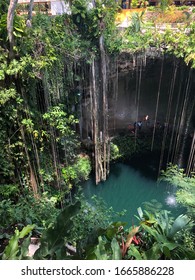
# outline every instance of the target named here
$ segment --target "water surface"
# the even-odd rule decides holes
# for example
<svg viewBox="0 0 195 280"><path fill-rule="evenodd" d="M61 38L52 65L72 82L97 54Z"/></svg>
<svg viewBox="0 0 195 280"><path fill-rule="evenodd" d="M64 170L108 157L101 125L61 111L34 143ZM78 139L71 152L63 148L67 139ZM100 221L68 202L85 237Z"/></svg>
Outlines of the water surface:
<svg viewBox="0 0 195 280"><path fill-rule="evenodd" d="M130 166L122 163L118 163L111 167L110 175L107 181L101 183L96 186L94 181L92 178L85 183L83 187L84 194L90 202L90 198L94 195L103 199L109 207L113 207L114 211L121 212L119 211L127 210L126 214L121 220L125 221L131 224L134 220L136 222L134 215L137 215L137 208L140 207L147 210L151 208L154 212L156 208L157 209L164 209L168 210L172 212L173 216L176 216L181 213L181 208L177 204L175 198L175 189L169 186L165 183L157 183L157 181L150 178L145 177L141 172L136 170Z"/></svg>

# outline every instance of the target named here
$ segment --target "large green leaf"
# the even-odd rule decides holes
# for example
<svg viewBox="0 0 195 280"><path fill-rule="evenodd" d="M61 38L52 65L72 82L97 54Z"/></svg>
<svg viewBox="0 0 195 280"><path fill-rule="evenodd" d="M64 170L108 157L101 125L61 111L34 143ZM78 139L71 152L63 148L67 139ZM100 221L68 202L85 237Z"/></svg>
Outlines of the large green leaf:
<svg viewBox="0 0 195 280"><path fill-rule="evenodd" d="M29 246L31 242L31 236L29 235L23 242L20 247L20 251L21 251L20 255L18 259L29 259L32 258L28 256L29 248Z"/></svg>
<svg viewBox="0 0 195 280"><path fill-rule="evenodd" d="M111 241L112 252L113 252L112 256L112 260L121 260L122 258L121 250L119 245L116 239L117 238L113 238L112 243Z"/></svg>
<svg viewBox="0 0 195 280"><path fill-rule="evenodd" d="M150 249L145 252L144 252L143 256L144 254L144 259L151 260L156 260L160 259L161 255L162 255L161 248L160 244L156 242L155 242Z"/></svg>
<svg viewBox="0 0 195 280"><path fill-rule="evenodd" d="M171 242L165 242L164 244L163 242L163 247L167 247L170 251L178 247L179 245L177 243Z"/></svg>
<svg viewBox="0 0 195 280"><path fill-rule="evenodd" d="M168 243L169 242L166 236L160 233L154 228L152 228L146 225L142 224L142 226L146 232L147 232L152 236L153 236L156 241L160 244Z"/></svg>
<svg viewBox="0 0 195 280"><path fill-rule="evenodd" d="M181 215L177 217L172 226L169 232L168 236L169 238L173 238L175 234L179 231L183 229L189 224L190 220L186 215Z"/></svg>
<svg viewBox="0 0 195 280"><path fill-rule="evenodd" d="M142 260L143 259L140 253L134 244L131 244L131 245L128 251L128 256L132 257L132 256L137 260Z"/></svg>
<svg viewBox="0 0 195 280"><path fill-rule="evenodd" d="M25 244L24 242L24 246L22 249L20 255L19 252L20 251L19 244L19 240L27 235L34 229L35 225L27 225L27 226L23 228L21 232L17 229L16 228L15 233L10 240L8 245L6 247L4 253L2 257L3 260L14 260L21 259L25 256L22 254L27 254L27 248L26 248L29 244L30 243L30 239L29 238Z"/></svg>
<svg viewBox="0 0 195 280"><path fill-rule="evenodd" d="M114 238L114 235L115 237L120 227L124 227L128 224L123 222L118 221L120 222L115 222L108 226L108 228L106 230L106 237L111 240Z"/></svg>
<svg viewBox="0 0 195 280"><path fill-rule="evenodd" d="M35 225L28 225L24 227L21 231L20 233L19 231L19 238L23 238L31 232L35 227Z"/></svg>
<svg viewBox="0 0 195 280"><path fill-rule="evenodd" d="M19 232L20 231L16 230L14 236L13 235L9 242L9 243L5 249L2 259L5 260L15 260L18 258L16 257L19 251L18 241L19 239Z"/></svg>
<svg viewBox="0 0 195 280"><path fill-rule="evenodd" d="M99 243L96 248L95 250L95 254L97 258L97 260L108 260L109 258L109 256L108 256L106 251L104 242L101 236L99 236L98 239Z"/></svg>
<svg viewBox="0 0 195 280"><path fill-rule="evenodd" d="M79 212L81 205L80 201L75 204L67 207L57 216L56 222L53 228L50 228L43 233L41 240L41 245L39 249L35 252L34 258L37 259L47 258L47 255L53 256L53 254L65 245L65 238L68 239L70 235L71 231L71 229L73 226L73 222L71 218Z"/></svg>
<svg viewBox="0 0 195 280"><path fill-rule="evenodd" d="M158 239L158 235L159 235L156 229L148 226L144 224L141 224L142 228L157 240Z"/></svg>
<svg viewBox="0 0 195 280"><path fill-rule="evenodd" d="M164 211L160 211L162 212L158 214L157 221L164 234L167 235L169 228L171 220L171 219L168 215L169 212L166 210L162 210Z"/></svg>

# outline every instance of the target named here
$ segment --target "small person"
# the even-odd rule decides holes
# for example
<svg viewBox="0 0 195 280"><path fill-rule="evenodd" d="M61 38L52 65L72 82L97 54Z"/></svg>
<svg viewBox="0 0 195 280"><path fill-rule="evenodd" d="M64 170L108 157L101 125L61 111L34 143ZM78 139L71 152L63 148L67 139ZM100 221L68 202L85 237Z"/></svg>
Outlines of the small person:
<svg viewBox="0 0 195 280"><path fill-rule="evenodd" d="M139 129L140 131L142 126L142 121L139 121L137 124L137 125Z"/></svg>
<svg viewBox="0 0 195 280"><path fill-rule="evenodd" d="M149 116L147 115L146 115L143 120L144 120L144 121L146 124L146 126L149 126L150 124Z"/></svg>
<svg viewBox="0 0 195 280"><path fill-rule="evenodd" d="M137 121L139 122L135 122L134 125L134 130L135 132L137 127L140 131L142 126L142 121Z"/></svg>
<svg viewBox="0 0 195 280"><path fill-rule="evenodd" d="M147 121L149 118L149 116L147 115L145 116L144 117L144 121Z"/></svg>

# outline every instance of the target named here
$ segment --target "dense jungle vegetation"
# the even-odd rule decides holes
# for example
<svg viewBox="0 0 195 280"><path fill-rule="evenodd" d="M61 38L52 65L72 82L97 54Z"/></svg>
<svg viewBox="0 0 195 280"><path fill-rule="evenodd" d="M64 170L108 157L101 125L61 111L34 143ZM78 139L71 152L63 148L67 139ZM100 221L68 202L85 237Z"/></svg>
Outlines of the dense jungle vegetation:
<svg viewBox="0 0 195 280"><path fill-rule="evenodd" d="M137 226L120 222L120 213L115 213L98 198L94 198L94 205L89 205L80 191L79 184L88 178L94 170L92 151L84 145L79 131L80 99L82 94L77 86L80 82L85 83L87 70L94 59L100 56L99 38L104 37L105 53L115 58L120 52L139 53L153 47L162 53L169 53L182 60L191 67L195 68L195 9L187 7L176 7L163 0L158 7L150 7L143 11L132 13L130 26L123 30L117 28L116 17L120 9L114 0L96 0L94 8L89 8L87 0L70 1L71 14L52 16L37 12L33 17L31 13L17 15L17 0L3 0L0 4L0 160L0 255L1 259L106 259L195 259L195 252L194 220L195 216L195 175L188 176L176 166L169 165L160 178L177 187L177 201L186 207L186 213L174 219L169 212L163 210L154 213L138 208ZM111 144L110 161L121 160L134 154L133 145L124 136L122 140L116 138ZM40 247L32 258L27 255L31 236L39 238ZM164 32L160 32L158 26L166 17L168 22ZM172 30L170 24L175 23L177 28Z"/></svg>

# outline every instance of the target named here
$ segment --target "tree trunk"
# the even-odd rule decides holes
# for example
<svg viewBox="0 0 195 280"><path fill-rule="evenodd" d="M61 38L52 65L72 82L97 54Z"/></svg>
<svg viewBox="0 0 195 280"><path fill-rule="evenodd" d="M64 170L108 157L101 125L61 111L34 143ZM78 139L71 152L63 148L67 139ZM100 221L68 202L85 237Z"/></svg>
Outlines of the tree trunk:
<svg viewBox="0 0 195 280"><path fill-rule="evenodd" d="M29 171L30 181L31 187L35 198L39 197L38 196L38 187L35 174L33 167L31 163L30 157L27 146L24 130L22 126L21 125L20 130L21 134L24 145L24 147L26 155L28 165L29 169L30 173Z"/></svg>
<svg viewBox="0 0 195 280"><path fill-rule="evenodd" d="M29 6L28 15L26 23L27 27L31 27L32 25L32 14L34 2L34 0L30 0Z"/></svg>
<svg viewBox="0 0 195 280"><path fill-rule="evenodd" d="M72 0L68 0L68 3L71 9L72 6L72 2L74 2Z"/></svg>
<svg viewBox="0 0 195 280"><path fill-rule="evenodd" d="M14 45L14 38L13 31L14 15L15 11L17 3L18 3L18 0L10 0L10 2L7 15L7 28L9 43L9 59L12 59L14 55L13 49Z"/></svg>

